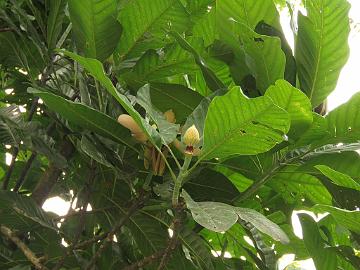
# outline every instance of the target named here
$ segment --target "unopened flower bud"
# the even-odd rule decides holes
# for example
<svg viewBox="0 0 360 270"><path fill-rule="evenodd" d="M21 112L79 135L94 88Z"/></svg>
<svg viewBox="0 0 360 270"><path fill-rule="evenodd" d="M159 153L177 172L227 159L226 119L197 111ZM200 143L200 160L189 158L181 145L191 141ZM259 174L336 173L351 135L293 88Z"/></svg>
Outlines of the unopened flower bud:
<svg viewBox="0 0 360 270"><path fill-rule="evenodd" d="M164 115L166 119L169 123L175 123L176 121L175 115L173 111L171 109L169 110L164 113Z"/></svg>
<svg viewBox="0 0 360 270"><path fill-rule="evenodd" d="M198 131L194 124L192 126L187 129L185 133L183 138L183 142L184 142L186 146L190 146L192 147L198 145L200 141L200 136Z"/></svg>
<svg viewBox="0 0 360 270"><path fill-rule="evenodd" d="M118 118L118 122L123 126L127 128L131 131L132 136L138 141L142 143L146 142L148 139L147 135L146 135L135 121L130 115L125 114L121 114Z"/></svg>
<svg viewBox="0 0 360 270"><path fill-rule="evenodd" d="M132 134L140 133L142 132L141 128L139 126L131 116L126 114L122 114L118 117L117 121L122 125L130 130Z"/></svg>

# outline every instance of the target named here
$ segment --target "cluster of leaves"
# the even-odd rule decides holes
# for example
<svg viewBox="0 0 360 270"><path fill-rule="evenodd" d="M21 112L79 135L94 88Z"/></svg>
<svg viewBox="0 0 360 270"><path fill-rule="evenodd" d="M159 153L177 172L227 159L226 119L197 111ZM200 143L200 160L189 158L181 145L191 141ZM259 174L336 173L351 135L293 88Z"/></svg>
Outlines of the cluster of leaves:
<svg viewBox="0 0 360 270"><path fill-rule="evenodd" d="M0 76L1 80L0 139L2 144L0 174L0 269L202 269L206 270L239 269L275 269L277 261L283 254L294 253L297 260L312 258L318 270L353 270L359 268L360 222L360 155L356 152L360 147L360 95L326 115L319 114L326 98L335 88L339 73L348 56L349 6L346 0L305 0L306 15L299 14L292 23L295 39L295 54L282 33L276 4L271 0L5 0L0 2ZM51 196L59 196L72 202L68 215L59 217L41 210L42 203ZM183 134L193 124L200 133L197 155L184 154ZM307 210L316 214L329 213L316 223L309 214L299 214L304 239L294 236L291 220L294 210ZM144 144L136 140L129 130L117 122L115 118L124 113L130 115L147 140ZM167 121L163 113L174 112L176 121ZM4 164L7 153L13 154L10 164ZM166 166L164 173L158 171L160 163Z"/></svg>

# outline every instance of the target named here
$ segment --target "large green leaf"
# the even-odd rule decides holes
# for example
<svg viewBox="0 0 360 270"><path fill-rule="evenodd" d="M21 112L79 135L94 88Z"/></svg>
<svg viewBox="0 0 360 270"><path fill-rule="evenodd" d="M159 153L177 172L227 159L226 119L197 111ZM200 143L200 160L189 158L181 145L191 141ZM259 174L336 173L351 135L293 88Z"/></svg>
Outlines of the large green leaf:
<svg viewBox="0 0 360 270"><path fill-rule="evenodd" d="M281 29L278 17L278 13L272 0L258 0L260 1L244 0L235 1L229 0L216 0L216 27L221 41L226 43L232 50L234 54L232 65L233 70L232 75L241 80L250 73L258 79L257 85L259 89L264 92L268 86L275 82L276 79L283 78L284 62L285 62L284 55L281 50L279 39L272 37L260 36L254 32L257 24L263 22L276 28ZM269 78L272 82L268 84Z"/></svg>
<svg viewBox="0 0 360 270"><path fill-rule="evenodd" d="M226 95L214 98L209 107L205 122L204 139L204 143L201 159L221 158L228 157L232 155L248 155L266 152L277 144L283 141L283 137L289 129L289 116L285 111L274 104L270 98L266 97L260 97L252 99L247 98L238 87L233 87Z"/></svg>
<svg viewBox="0 0 360 270"><path fill-rule="evenodd" d="M155 145L161 146L161 139L157 131L147 122L145 120L134 108L130 102L127 97L119 93L112 83L112 82L105 74L103 66L98 60L90 58L86 58L73 53L67 51L63 51L65 55L69 56L76 61L86 69L94 78L98 80L105 89L119 102L134 120L142 129L144 132L153 143Z"/></svg>
<svg viewBox="0 0 360 270"><path fill-rule="evenodd" d="M227 88L225 84L220 80L214 72L208 65L205 61L203 57L194 49L188 41L187 41L180 35L176 32L171 32L171 33L183 49L186 50L192 54L194 58L196 63L200 68L206 83L210 90L215 91L221 89L225 89Z"/></svg>
<svg viewBox="0 0 360 270"><path fill-rule="evenodd" d="M351 5L345 0L315 0L306 2L307 17L299 14L298 25L298 31L295 54L297 63L299 80L301 89L308 95L314 108L320 104L335 88L339 74L348 57L349 52L348 41L347 43L350 28L349 23L348 12Z"/></svg>
<svg viewBox="0 0 360 270"><path fill-rule="evenodd" d="M191 212L193 217L196 222L208 229L217 232L222 232L226 231L232 227L237 221L238 217L235 211L232 206L223 203L215 202L197 202L193 201L191 197L183 190L182 195L185 201L188 208Z"/></svg>
<svg viewBox="0 0 360 270"><path fill-rule="evenodd" d="M268 186L269 186L282 196L288 203L294 203L299 202L299 200L305 199L309 200L313 203L326 204L331 204L332 200L332 196L331 195L321 181L314 176L306 173L302 173L302 169L295 166L288 166L278 173L268 182Z"/></svg>
<svg viewBox="0 0 360 270"><path fill-rule="evenodd" d="M268 235L274 239L274 240L282 242L284 244L289 243L290 240L281 228L275 223L271 221L263 215L256 211L252 209L246 208L236 207L236 213L239 215L240 219L250 223L260 231Z"/></svg>
<svg viewBox="0 0 360 270"><path fill-rule="evenodd" d="M34 200L27 196L23 196L13 192L1 190L0 193L0 209L1 223L11 227L24 226L29 230L34 224L33 223L58 232L58 229L44 210L37 205ZM10 224L9 221L13 221Z"/></svg>
<svg viewBox="0 0 360 270"><path fill-rule="evenodd" d="M184 187L194 200L199 201L218 201L226 203L231 203L232 199L238 196L239 192L236 187L232 184L230 180L222 174L218 172L206 168L191 174L189 181L187 181Z"/></svg>
<svg viewBox="0 0 360 270"><path fill-rule="evenodd" d="M119 23L116 19L117 17L118 10L116 1L110 0L90 0L86 1L68 0L69 6L70 18L72 22L75 39L80 50L84 52L85 56L103 61L111 55L117 46L121 32L121 27Z"/></svg>
<svg viewBox="0 0 360 270"><path fill-rule="evenodd" d="M351 211L335 207L328 205L315 205L315 206L311 208L311 209L317 213L329 213L333 216L337 223L356 233L360 233L360 211L358 210Z"/></svg>
<svg viewBox="0 0 360 270"><path fill-rule="evenodd" d="M270 86L265 95L271 98L275 104L287 111L289 113L291 120L291 126L289 134L295 136L300 136L299 134L304 130L305 130L311 125L313 118L311 107L311 103L305 94L293 86L285 80L277 80L274 86Z"/></svg>
<svg viewBox="0 0 360 270"><path fill-rule="evenodd" d="M239 25L238 27L241 32L239 38L243 46L245 57L245 62L250 72L256 80L256 88L263 94L267 88L276 82L276 80L284 78L286 60L285 55L281 48L281 40L277 37L270 37L256 34L245 25Z"/></svg>
<svg viewBox="0 0 360 270"><path fill-rule="evenodd" d="M121 57L127 58L129 56L138 56L142 51L146 51L140 46L147 48L155 48L160 47L163 43L163 39L166 30L182 31L187 28L188 20L188 15L180 0L135 0L133 1L129 1L119 13L118 19L124 30L118 46L117 51Z"/></svg>
<svg viewBox="0 0 360 270"><path fill-rule="evenodd" d="M317 165L316 168L320 171L334 183L337 185L341 186L346 187L360 191L360 184L352 179L351 177L347 175L337 171L327 166L323 165Z"/></svg>
<svg viewBox="0 0 360 270"><path fill-rule="evenodd" d="M103 136L133 148L132 144L133 144L129 130L125 128L121 125L114 119L92 108L82 104L73 102L51 93L43 92L33 88L29 88L30 92L42 98L47 106L51 109L58 113L63 117L68 120L81 127L95 132Z"/></svg>
<svg viewBox="0 0 360 270"><path fill-rule="evenodd" d="M50 6L49 7L49 15L47 25L47 40L48 46L51 50L52 49L56 47L57 40L60 34L62 29L62 25L65 15L65 11L66 1L64 0L54 0L49 2Z"/></svg>
<svg viewBox="0 0 360 270"><path fill-rule="evenodd" d="M360 138L360 93L357 93L347 102L329 113L325 118L314 113L314 121L312 125L301 137L296 144L296 146L301 146L311 144L315 147L323 146L328 144L349 143L357 143Z"/></svg>
<svg viewBox="0 0 360 270"><path fill-rule="evenodd" d="M176 123L183 123L186 119L194 110L198 106L202 99L202 96L196 92L182 85L174 84L150 83L150 94L153 105L163 112L165 112L171 109L174 113L176 118Z"/></svg>
<svg viewBox="0 0 360 270"><path fill-rule="evenodd" d="M326 247L326 242L322 238L320 234L319 229L316 223L309 215L305 214L299 214L299 216L302 228L305 245L310 255L313 259L317 270L337 270L337 260L336 253L330 248Z"/></svg>
<svg viewBox="0 0 360 270"><path fill-rule="evenodd" d="M218 23L218 27L226 32L226 28L228 25L231 18L235 21L242 23L246 25L254 31L256 25L261 21L274 26L279 26L279 20L277 11L275 6L272 0L261 0L257 1L249 0L240 0L236 1L230 0L216 0L216 7L218 19L222 24Z"/></svg>
<svg viewBox="0 0 360 270"><path fill-rule="evenodd" d="M351 99L346 103L340 106L334 110L329 113L326 117L328 129L332 138L336 139L335 143L336 142L357 142L360 138L360 93L356 93L358 94L353 95Z"/></svg>

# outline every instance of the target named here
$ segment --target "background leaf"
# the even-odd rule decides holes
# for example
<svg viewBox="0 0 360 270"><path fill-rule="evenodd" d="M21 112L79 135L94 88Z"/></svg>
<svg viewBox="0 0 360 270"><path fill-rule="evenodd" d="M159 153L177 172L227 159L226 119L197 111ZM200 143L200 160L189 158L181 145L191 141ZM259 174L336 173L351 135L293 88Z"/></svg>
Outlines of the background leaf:
<svg viewBox="0 0 360 270"><path fill-rule="evenodd" d="M91 58L95 58L101 61L106 60L114 51L118 43L121 32L121 27L118 21L116 20L118 9L116 1L108 0L92 0L86 1L68 0L69 7L69 11L78 48L82 50L85 56Z"/></svg>
<svg viewBox="0 0 360 270"><path fill-rule="evenodd" d="M300 87L309 97L314 108L325 100L328 95L333 91L336 85L339 74L348 57L349 49L347 40L349 35L348 12L351 4L344 0L315 0L306 2L307 16L299 14L298 23L298 31L295 56L297 64Z"/></svg>

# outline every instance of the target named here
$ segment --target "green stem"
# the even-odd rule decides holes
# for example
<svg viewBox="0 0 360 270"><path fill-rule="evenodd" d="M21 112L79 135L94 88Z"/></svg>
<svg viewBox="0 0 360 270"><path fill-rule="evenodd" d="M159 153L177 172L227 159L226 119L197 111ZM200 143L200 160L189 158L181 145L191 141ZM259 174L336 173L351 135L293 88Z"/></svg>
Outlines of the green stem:
<svg viewBox="0 0 360 270"><path fill-rule="evenodd" d="M178 203L179 196L180 194L180 190L182 186L184 180L185 180L189 173L188 174L188 169L191 162L192 156L193 155L187 155L186 153L183 165L181 168L177 178L176 177L175 184L172 196L172 202L173 206L176 206Z"/></svg>
<svg viewBox="0 0 360 270"><path fill-rule="evenodd" d="M98 98L98 103L99 109L102 113L103 111L103 104L102 93L100 91L99 85L96 79L95 81L95 85Z"/></svg>

